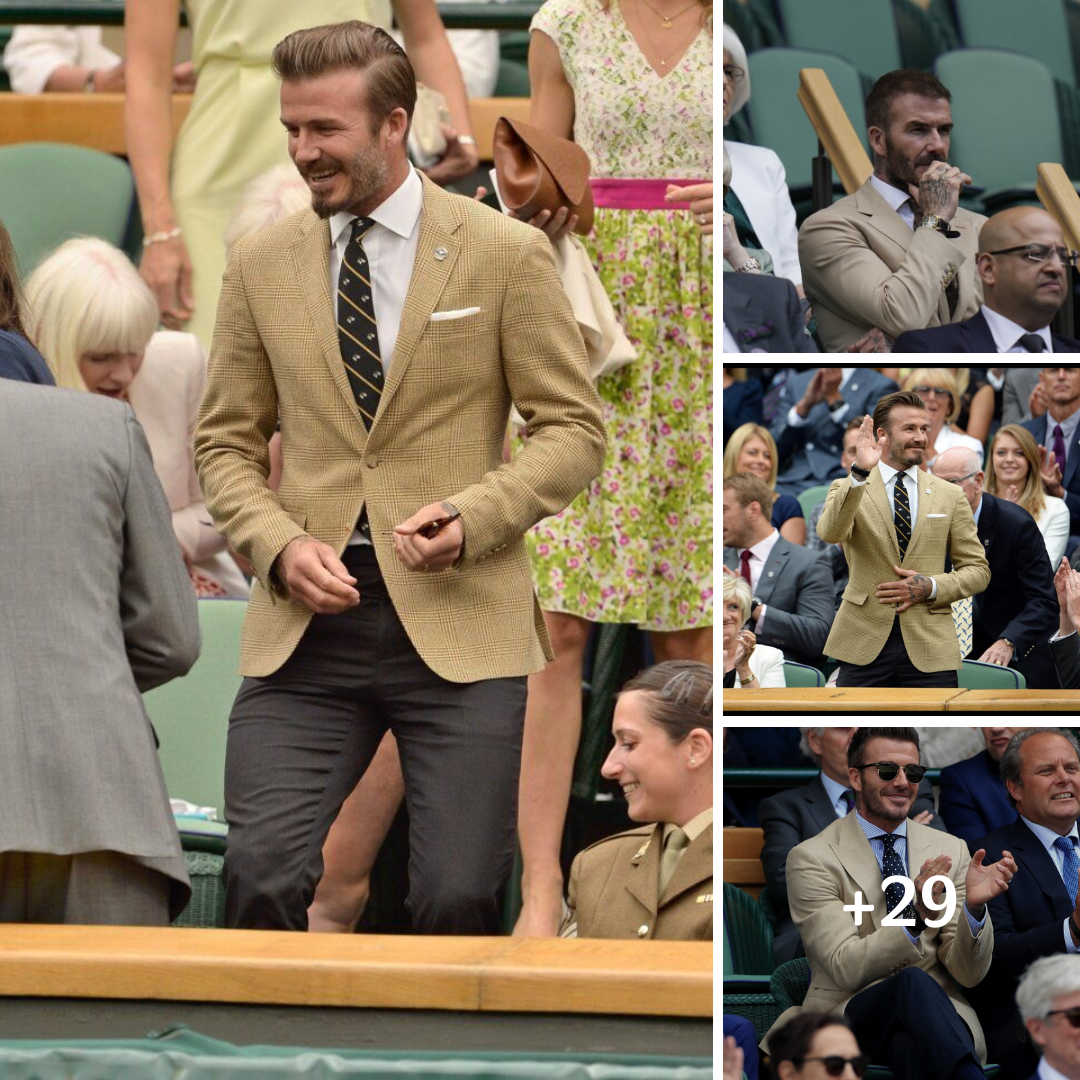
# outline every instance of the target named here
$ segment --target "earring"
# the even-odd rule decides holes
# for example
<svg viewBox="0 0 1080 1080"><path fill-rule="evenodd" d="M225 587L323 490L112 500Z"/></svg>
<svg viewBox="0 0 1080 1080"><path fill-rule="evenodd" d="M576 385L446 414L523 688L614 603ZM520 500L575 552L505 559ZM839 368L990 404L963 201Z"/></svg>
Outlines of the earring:
<svg viewBox="0 0 1080 1080"><path fill-rule="evenodd" d="M696 759L693 755L689 759L689 764L692 766L696 764Z"/></svg>

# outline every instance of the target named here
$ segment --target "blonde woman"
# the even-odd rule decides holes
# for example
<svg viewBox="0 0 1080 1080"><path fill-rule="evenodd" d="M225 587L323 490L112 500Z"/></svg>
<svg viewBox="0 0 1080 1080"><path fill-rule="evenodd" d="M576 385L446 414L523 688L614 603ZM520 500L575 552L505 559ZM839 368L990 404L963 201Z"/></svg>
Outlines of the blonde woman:
<svg viewBox="0 0 1080 1080"><path fill-rule="evenodd" d="M745 579L725 569L723 576L723 627L724 687L732 688L782 687L786 685L783 665L785 660L781 650L767 646L757 646L754 633L742 629L750 616L752 600L751 588Z"/></svg>
<svg viewBox="0 0 1080 1080"><path fill-rule="evenodd" d="M724 452L723 471L725 479L740 472L750 472L759 477L775 492L778 472L778 457L776 444L769 430L764 426L748 423L737 428L731 435ZM790 495L777 495L772 512L772 525L791 543L805 545L807 535L805 518L798 500Z"/></svg>
<svg viewBox="0 0 1080 1080"><path fill-rule="evenodd" d="M248 596L250 587L210 520L196 476L191 441L205 382L205 354L193 335L158 330L158 309L154 297L126 256L104 240L86 237L68 240L38 266L27 283L26 296L32 333L59 386L91 392L129 402L145 431L153 455L154 465L172 511L173 528L195 589L199 596Z"/></svg>
<svg viewBox="0 0 1080 1080"><path fill-rule="evenodd" d="M916 368L905 378L901 390L914 391L922 398L929 416L931 428L927 452L922 467L930 471L937 454L958 446L974 450L982 464L984 453L982 443L951 426L959 415L961 408L961 396L953 368Z"/></svg>
<svg viewBox="0 0 1080 1080"><path fill-rule="evenodd" d="M1038 448L1032 434L1020 425L1006 425L997 432L990 446L986 467L985 490L990 494L1016 504L1029 512L1042 533L1052 567L1056 571L1065 553L1070 532L1070 512L1065 501L1045 493L1041 478Z"/></svg>

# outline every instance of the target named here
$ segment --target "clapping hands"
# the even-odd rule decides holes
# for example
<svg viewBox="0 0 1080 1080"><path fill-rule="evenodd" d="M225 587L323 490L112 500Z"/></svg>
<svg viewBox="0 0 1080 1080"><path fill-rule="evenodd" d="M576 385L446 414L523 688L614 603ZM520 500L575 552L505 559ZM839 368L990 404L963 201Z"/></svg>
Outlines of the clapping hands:
<svg viewBox="0 0 1080 1080"><path fill-rule="evenodd" d="M1046 493L1054 497L1063 498L1065 493L1063 487L1061 469L1057 462L1055 453L1047 450L1045 446L1039 444L1038 449L1040 464L1040 473Z"/></svg>

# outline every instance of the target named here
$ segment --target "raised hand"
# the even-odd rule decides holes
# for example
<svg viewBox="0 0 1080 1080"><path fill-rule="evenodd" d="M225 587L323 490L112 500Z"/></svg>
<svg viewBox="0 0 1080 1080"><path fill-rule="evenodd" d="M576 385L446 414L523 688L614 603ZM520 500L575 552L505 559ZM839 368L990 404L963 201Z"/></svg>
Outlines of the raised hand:
<svg viewBox="0 0 1080 1080"><path fill-rule="evenodd" d="M902 613L918 603L926 601L930 598L933 583L931 578L923 575L914 570L908 570L894 566L894 570L901 580L881 583L877 586L876 593L879 603L896 605L897 614Z"/></svg>
<svg viewBox="0 0 1080 1080"><path fill-rule="evenodd" d="M915 893L912 903L919 915L926 921L940 917L940 912L927 908L923 900L923 887L930 878L940 875L948 876L952 866L952 859L946 855L939 855L934 858L925 860L918 876L914 881ZM932 891L932 898L935 903L939 903L945 891L945 886L943 882L936 882Z"/></svg>
<svg viewBox="0 0 1080 1080"><path fill-rule="evenodd" d="M858 431L856 447L856 465L861 469L869 471L876 467L881 459L882 451L874 432L872 415L866 415Z"/></svg>
<svg viewBox="0 0 1080 1080"><path fill-rule="evenodd" d="M1040 473L1046 493L1054 497L1063 498L1064 494L1061 469L1057 462L1055 453L1046 449L1044 445L1039 445L1038 450L1040 462Z"/></svg>
<svg viewBox="0 0 1080 1080"><path fill-rule="evenodd" d="M1066 589L1066 611L1074 629L1080 628L1080 572L1070 570L1067 580Z"/></svg>
<svg viewBox="0 0 1080 1080"><path fill-rule="evenodd" d="M912 819L914 822L921 824L929 825L935 815L929 811L923 811Z"/></svg>
<svg viewBox="0 0 1080 1080"><path fill-rule="evenodd" d="M1037 382L1029 397L1029 412L1033 418L1039 418L1044 415L1048 407L1048 397L1046 391L1041 382Z"/></svg>
<svg viewBox="0 0 1080 1080"><path fill-rule="evenodd" d="M925 171L917 186L909 185L910 192L916 199L924 215L934 215L948 222L952 220L958 208L960 195L963 186L972 184L971 177L956 167L940 161L934 161Z"/></svg>
<svg viewBox="0 0 1080 1080"><path fill-rule="evenodd" d="M1067 603L1067 585L1071 571L1071 567L1068 558L1063 556L1060 565L1057 570L1054 577L1054 583L1060 610L1065 612Z"/></svg>
<svg viewBox="0 0 1080 1080"><path fill-rule="evenodd" d="M966 902L969 910L974 913L991 899L1007 890L1011 880L1017 871L1017 865L1008 851L1004 851L1001 859L997 863L983 864L986 849L980 848L973 856L968 868L966 878Z"/></svg>
<svg viewBox="0 0 1080 1080"><path fill-rule="evenodd" d="M1004 496L1004 499L1009 502L1014 504L1018 502L1020 495L1020 491L1018 485L1014 484L1010 484Z"/></svg>

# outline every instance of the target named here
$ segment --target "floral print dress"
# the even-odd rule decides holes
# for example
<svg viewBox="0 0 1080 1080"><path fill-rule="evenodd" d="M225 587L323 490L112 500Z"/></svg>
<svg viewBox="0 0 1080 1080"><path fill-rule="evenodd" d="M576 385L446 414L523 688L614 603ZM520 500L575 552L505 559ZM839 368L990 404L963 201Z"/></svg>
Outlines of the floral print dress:
<svg viewBox="0 0 1080 1080"><path fill-rule="evenodd" d="M703 237L688 210L626 210L597 207L593 233L584 240L625 331L637 349L638 360L598 381L610 443L601 476L561 514L541 521L527 536L539 598L544 610L574 614L595 622L634 623L652 632L694 629L712 626L712 237ZM596 0L548 0L534 17L530 29L545 32L556 45L575 98L575 140L591 156L593 177L701 181L713 178L712 21L701 30L681 60L663 78L653 70L625 24L615 0L605 12Z"/></svg>

